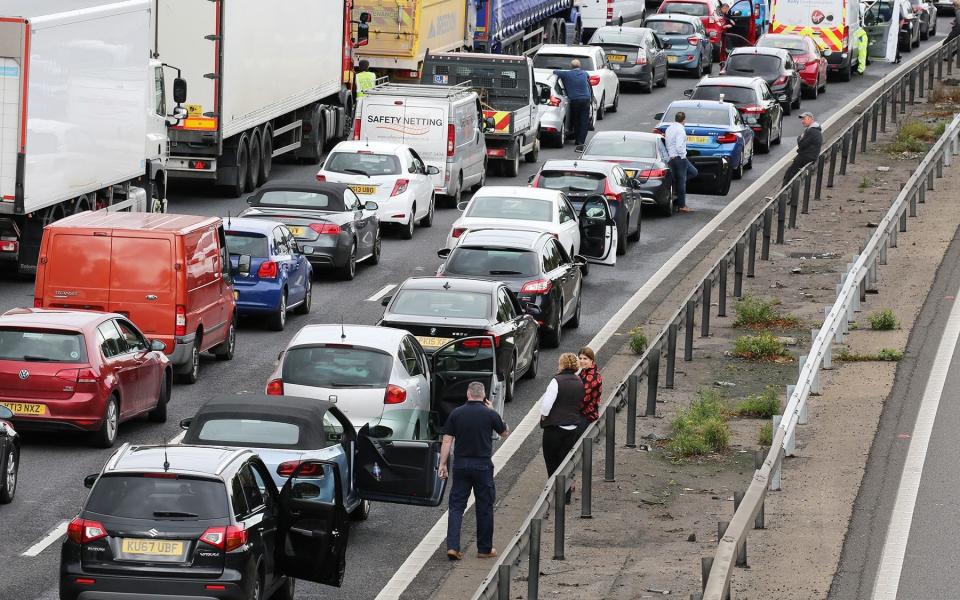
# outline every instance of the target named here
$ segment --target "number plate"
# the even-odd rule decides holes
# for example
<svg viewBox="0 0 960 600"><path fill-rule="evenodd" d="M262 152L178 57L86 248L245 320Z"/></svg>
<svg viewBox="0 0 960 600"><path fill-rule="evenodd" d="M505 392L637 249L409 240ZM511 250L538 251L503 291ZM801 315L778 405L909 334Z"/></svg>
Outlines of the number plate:
<svg viewBox="0 0 960 600"><path fill-rule="evenodd" d="M132 539L126 538L122 540L122 553L127 554L145 556L179 557L183 554L184 546L184 542L180 541L141 539Z"/></svg>
<svg viewBox="0 0 960 600"><path fill-rule="evenodd" d="M47 415L46 406L43 404L12 402L0 402L0 405L4 405L12 411L15 416L32 416Z"/></svg>
<svg viewBox="0 0 960 600"><path fill-rule="evenodd" d="M351 186L351 189L357 194L368 195L373 194L377 191L375 186L363 186L357 185L359 186Z"/></svg>
<svg viewBox="0 0 960 600"><path fill-rule="evenodd" d="M667 58L667 62L670 63L678 62L679 58L678 56L674 55L668 55Z"/></svg>
<svg viewBox="0 0 960 600"><path fill-rule="evenodd" d="M303 237L305 232L305 228L301 226L288 226L289 230L294 237Z"/></svg>
<svg viewBox="0 0 960 600"><path fill-rule="evenodd" d="M416 336L416 338L424 348L438 348L448 343L453 340L450 338L430 337L424 336Z"/></svg>
<svg viewBox="0 0 960 600"><path fill-rule="evenodd" d="M704 144L708 143L710 138L707 136L687 136L687 142L697 144Z"/></svg>
<svg viewBox="0 0 960 600"><path fill-rule="evenodd" d="M623 63L626 59L626 55L616 54L608 54L607 57L608 61L612 62Z"/></svg>

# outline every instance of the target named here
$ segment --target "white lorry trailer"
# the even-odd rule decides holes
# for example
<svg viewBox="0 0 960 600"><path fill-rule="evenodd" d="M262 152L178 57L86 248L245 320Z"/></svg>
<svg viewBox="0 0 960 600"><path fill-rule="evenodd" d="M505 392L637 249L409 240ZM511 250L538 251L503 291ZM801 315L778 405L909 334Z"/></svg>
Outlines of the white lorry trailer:
<svg viewBox="0 0 960 600"><path fill-rule="evenodd" d="M179 66L188 84L187 118L170 132L171 147L169 165L171 179L200 179L225 187L234 197L252 190L270 177L273 159L284 154L318 164L326 142L346 137L353 108L352 26L349 17L349 0L287 0L265 3L261 0L158 0L157 32L158 50L166 62Z"/></svg>
<svg viewBox="0 0 960 600"><path fill-rule="evenodd" d="M14 264L20 273L35 272L43 226L60 218L89 209L164 211L166 199L167 177L165 168L168 121L164 95L164 68L152 52L150 0L5 0L0 7L0 263ZM176 82L181 94L183 81Z"/></svg>

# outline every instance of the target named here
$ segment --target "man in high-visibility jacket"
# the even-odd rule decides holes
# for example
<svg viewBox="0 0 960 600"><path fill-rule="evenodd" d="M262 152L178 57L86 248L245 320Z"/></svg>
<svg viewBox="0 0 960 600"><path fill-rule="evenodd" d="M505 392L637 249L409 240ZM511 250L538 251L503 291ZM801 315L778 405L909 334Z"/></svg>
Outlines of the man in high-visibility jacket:
<svg viewBox="0 0 960 600"><path fill-rule="evenodd" d="M364 96L366 91L376 85L376 74L369 70L369 62L365 59L359 60L358 69L355 79L356 83L356 94L358 99Z"/></svg>
<svg viewBox="0 0 960 600"><path fill-rule="evenodd" d="M868 53L869 41L868 35L863 27L861 27L856 30L855 37L858 45L857 68L857 72L862 75L866 71Z"/></svg>

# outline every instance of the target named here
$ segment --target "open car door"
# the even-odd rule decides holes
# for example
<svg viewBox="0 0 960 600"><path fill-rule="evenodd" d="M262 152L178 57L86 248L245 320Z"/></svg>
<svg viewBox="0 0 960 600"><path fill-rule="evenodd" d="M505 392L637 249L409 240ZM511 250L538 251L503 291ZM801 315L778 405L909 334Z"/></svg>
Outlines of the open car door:
<svg viewBox="0 0 960 600"><path fill-rule="evenodd" d="M345 559L349 530L349 517L343 503L342 481L339 465L333 462L318 460L305 460L295 469L280 491L279 533L276 551L276 559L281 571L287 576L332 586L340 587L345 572ZM323 491L325 480L332 477L334 484L333 502Z"/></svg>
<svg viewBox="0 0 960 600"><path fill-rule="evenodd" d="M587 198L581 207L579 215L579 224L581 241L580 248L580 255L584 256L589 262L613 266L616 262L616 251L617 229L612 212L606 199L598 194Z"/></svg>
<svg viewBox="0 0 960 600"><path fill-rule="evenodd" d="M451 411L465 403L467 388L470 383L477 381L484 385L495 410L503 416L503 394L499 393L497 382L496 340L491 336L476 336L456 339L439 348L431 357L431 407L437 416L436 429L441 430Z"/></svg>
<svg viewBox="0 0 960 600"><path fill-rule="evenodd" d="M732 26L725 31L723 38L724 45L721 60L726 60L726 55L735 48L755 45L760 34L759 30L763 27L757 23L762 18L765 11L761 4L764 0L739 0L731 4L727 17Z"/></svg>
<svg viewBox="0 0 960 600"><path fill-rule="evenodd" d="M365 424L358 432L355 466L355 484L360 497L366 500L392 503L435 507L441 503L447 480L439 478L438 471L441 441L382 439L371 437L369 425Z"/></svg>

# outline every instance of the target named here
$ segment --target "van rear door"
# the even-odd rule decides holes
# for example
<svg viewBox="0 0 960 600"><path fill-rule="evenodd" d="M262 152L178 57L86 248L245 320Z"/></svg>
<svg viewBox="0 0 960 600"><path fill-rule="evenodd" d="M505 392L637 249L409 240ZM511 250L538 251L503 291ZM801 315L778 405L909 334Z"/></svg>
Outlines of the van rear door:
<svg viewBox="0 0 960 600"><path fill-rule="evenodd" d="M422 98L406 98L403 133L403 142L415 150L427 165L437 167L440 173L430 176L435 190L440 191L446 187L448 149L451 156L455 150L456 133L454 124L449 121L450 104L446 101Z"/></svg>
<svg viewBox="0 0 960 600"><path fill-rule="evenodd" d="M107 310L125 315L149 338L166 337L165 342L169 341L168 348L173 349L172 339L175 322L175 284L173 239L169 237L146 237L114 235L111 256L109 306Z"/></svg>
<svg viewBox="0 0 960 600"><path fill-rule="evenodd" d="M110 272L111 236L109 231L77 231L52 229L45 232L49 237L49 243L43 245L44 252L41 257L42 265L42 275L38 272L35 295L41 306L45 308L64 308L108 311Z"/></svg>

